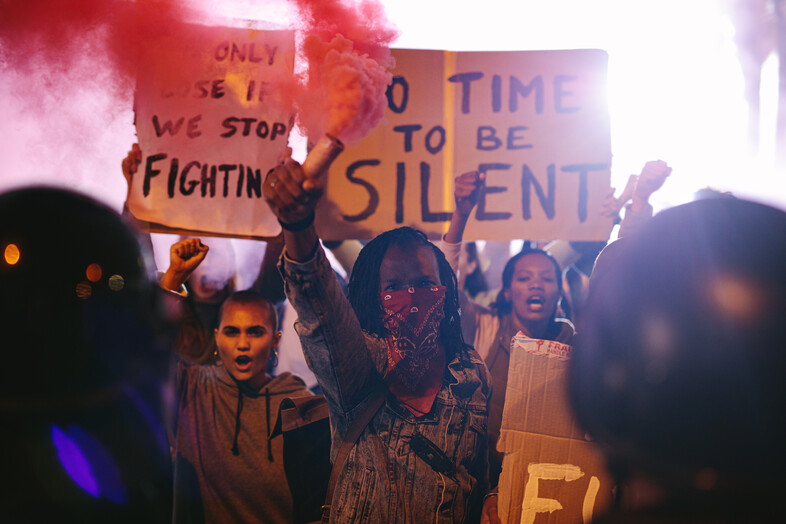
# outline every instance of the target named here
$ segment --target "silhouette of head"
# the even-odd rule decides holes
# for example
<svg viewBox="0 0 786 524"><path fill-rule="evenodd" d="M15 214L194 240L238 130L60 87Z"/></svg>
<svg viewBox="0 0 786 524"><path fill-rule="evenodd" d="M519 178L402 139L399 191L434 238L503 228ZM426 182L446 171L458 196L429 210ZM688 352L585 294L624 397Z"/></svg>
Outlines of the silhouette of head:
<svg viewBox="0 0 786 524"><path fill-rule="evenodd" d="M0 382L0 414L4 421L0 430L4 481L2 513L13 521L36 521L55 511L64 522L128 522L165 516L170 507L168 446L162 426L162 394L169 358L159 339L155 320L159 315L149 253L143 252L135 232L112 210L87 197L61 189L37 187L10 191L0 196L0 319L4 353Z"/></svg>
<svg viewBox="0 0 786 524"><path fill-rule="evenodd" d="M786 409L786 382L783 378L786 360L786 330L782 327L786 303L786 213L771 207L738 199L713 199L694 202L660 212L639 232L603 255L602 271L593 275L588 302L571 364L571 397L579 419L605 451L614 469L643 471L669 485L682 481L690 482L698 472L741 479L773 479L784 465L784 416Z"/></svg>

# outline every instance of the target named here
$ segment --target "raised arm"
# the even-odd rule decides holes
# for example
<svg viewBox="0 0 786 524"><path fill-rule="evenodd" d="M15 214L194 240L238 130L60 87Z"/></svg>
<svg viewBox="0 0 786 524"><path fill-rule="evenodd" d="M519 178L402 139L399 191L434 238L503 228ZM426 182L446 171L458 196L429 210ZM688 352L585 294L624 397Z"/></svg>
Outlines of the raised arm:
<svg viewBox="0 0 786 524"><path fill-rule="evenodd" d="M477 171L470 171L462 174L454 179L454 195L456 206L452 214L448 230L438 245L445 255L447 260L457 277L461 278L459 271L459 263L464 231L471 212L478 201L481 186L485 177Z"/></svg>
<svg viewBox="0 0 786 524"><path fill-rule="evenodd" d="M128 197L130 194L133 177L138 169L142 159L142 153L138 143L133 143L131 149L121 163L122 171L127 184L127 191L126 202L128 201Z"/></svg>
<svg viewBox="0 0 786 524"><path fill-rule="evenodd" d="M134 143L126 156L121 163L121 169L127 185L127 191L126 198L123 204L121 215L140 232L140 240L144 242L152 254L154 251L151 236L147 229L134 216L128 208L128 199L131 193L133 178L137 171L142 160L142 152L138 144Z"/></svg>
<svg viewBox="0 0 786 524"><path fill-rule="evenodd" d="M632 194L631 203L625 207L625 214L620 226L619 237L627 236L640 229L642 224L651 218L653 214L653 209L649 202L651 195L663 186L667 177L671 174L672 169L663 160L647 161L638 177Z"/></svg>
<svg viewBox="0 0 786 524"><path fill-rule="evenodd" d="M283 251L284 245L280 239L274 239L267 242L264 254L257 277L251 287L251 289L257 292L270 301L275 304L282 302L286 297L284 290L283 281L280 274L277 269L278 261Z"/></svg>
<svg viewBox="0 0 786 524"><path fill-rule="evenodd" d="M459 273L459 262L465 226L473 209L477 205L482 187L485 180L485 175L477 171L470 171L462 174L454 179L454 194L456 206L452 215L448 230L438 245L445 255L446 259L461 283L464 276ZM458 294L461 311L461 321L464 338L468 343L473 344L476 332L483 322L482 317L488 317L492 316L488 309L472 301L467 294L460 289Z"/></svg>
<svg viewBox="0 0 786 524"><path fill-rule="evenodd" d="M209 249L206 245L202 244L201 240L197 238L191 238L175 242L170 248L170 264L160 281L161 287L169 291L179 292L191 274L196 268L205 258Z"/></svg>
<svg viewBox="0 0 786 524"><path fill-rule="evenodd" d="M351 306L341 290L319 242L313 222L316 205L323 194L323 176L307 177L301 165L291 159L268 172L263 189L263 195L282 226L285 248L280 266L284 279L286 295L299 316L295 326L301 341L309 366L314 373L328 400L331 413L331 420L340 434L345 432L348 425L381 378L374 365L365 336Z"/></svg>
<svg viewBox="0 0 786 524"><path fill-rule="evenodd" d="M170 248L170 265L159 281L159 285L167 292L163 296L163 312L171 329L167 334L171 338L169 342L180 362L190 364L203 364L211 359L210 341L213 333L208 332L194 309L193 302L186 299L184 284L195 269L205 259L209 248L198 239L192 238L173 243Z"/></svg>
<svg viewBox="0 0 786 524"><path fill-rule="evenodd" d="M273 169L267 175L263 189L263 195L282 227L286 254L293 261L302 262L313 257L318 245L318 238L314 225L316 205L323 193L324 181L321 177L306 178L302 166L291 158Z"/></svg>
<svg viewBox="0 0 786 524"><path fill-rule="evenodd" d="M462 174L454 179L454 194L456 206L452 215L449 227L444 237L445 242L453 244L461 243L463 239L464 230L471 212L478 202L481 187L485 179L485 175L477 171L470 171Z"/></svg>

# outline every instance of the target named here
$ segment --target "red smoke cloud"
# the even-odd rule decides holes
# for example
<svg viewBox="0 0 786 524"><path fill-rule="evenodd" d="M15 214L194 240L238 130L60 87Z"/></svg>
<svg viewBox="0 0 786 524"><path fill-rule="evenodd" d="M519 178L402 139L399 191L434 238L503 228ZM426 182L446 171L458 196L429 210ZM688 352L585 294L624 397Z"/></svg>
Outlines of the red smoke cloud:
<svg viewBox="0 0 786 524"><path fill-rule="evenodd" d="M126 186L119 169L120 161L134 140L132 106L138 55L150 38L173 31L179 25L171 23L191 16L183 0L0 0L0 115L0 155L5 159L0 174L0 190L22 184L43 183L62 185L87 192L108 203L118 205L124 201ZM178 71L174 63L171 71Z"/></svg>
<svg viewBox="0 0 786 524"><path fill-rule="evenodd" d="M360 140L382 119L387 102L385 93L392 77L389 71L395 65L388 46L398 37L398 31L388 23L380 3L375 0L365 0L352 4L347 1L293 0L300 14L298 27L304 38L302 52L308 64L307 75L296 88L296 103L298 110L298 122L306 134L314 140L326 132L349 143Z"/></svg>
<svg viewBox="0 0 786 524"><path fill-rule="evenodd" d="M290 0L301 17L293 24L303 37L302 53L308 65L308 72L291 90L300 114L299 121L308 134L315 137L328 133L350 142L360 139L381 120L386 103L385 91L391 79L389 71L393 65L388 45L398 37L398 31L390 25L378 0ZM131 95L135 72L142 47L153 38L182 29L181 20L198 18L186 6L197 6L199 1L173 0L84 0L74 1L52 0L0 0L0 57L14 70L31 74L31 64L41 62L28 60L32 54L40 57L50 73L68 69L83 59L86 52L91 54L92 67L107 74L117 95L125 97ZM179 63L162 69L177 75ZM190 35L182 33L178 38L187 43Z"/></svg>
<svg viewBox="0 0 786 524"><path fill-rule="evenodd" d="M187 49L200 30L179 23L185 21L222 25L226 20L214 14L218 7L232 9L236 18L263 18L286 0L228 0L219 4L210 0L0 0L0 113L5 117L0 124L0 156L4 156L4 166L0 174L0 190L8 183L50 181L80 187L111 203L122 203L126 188L118 165L134 140L131 110L139 60L159 36L175 36ZM389 23L378 0L287 0L298 15L291 23L302 38L302 56L308 63L308 72L293 82L286 93L300 112L300 125L314 140L328 132L350 143L361 138L381 120L386 106L385 92L393 65L388 46L398 35ZM188 76L179 62L157 70L156 75Z"/></svg>
<svg viewBox="0 0 786 524"><path fill-rule="evenodd" d="M173 31L178 25L172 23L186 18L188 11L183 0L137 0L133 1L99 0L64 1L60 0L0 0L0 55L7 66L27 74L45 72L31 65L56 73L74 66L88 54L95 70L111 73L113 87L130 96L140 50L150 38ZM32 55L41 60L30 61Z"/></svg>

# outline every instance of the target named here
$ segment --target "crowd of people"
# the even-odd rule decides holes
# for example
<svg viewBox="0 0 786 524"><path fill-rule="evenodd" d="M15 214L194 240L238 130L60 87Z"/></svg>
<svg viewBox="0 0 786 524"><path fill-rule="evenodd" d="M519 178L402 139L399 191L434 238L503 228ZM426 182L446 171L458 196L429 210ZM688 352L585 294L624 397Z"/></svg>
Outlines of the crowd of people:
<svg viewBox="0 0 786 524"><path fill-rule="evenodd" d="M485 522L500 522L497 501L504 454L498 451L513 340L517 336L572 345L569 379L574 414L604 457L616 484L616 504L594 518L599 522L722 522L767 521L779 514L777 494L783 489L784 333L777 322L786 305L786 212L732 197L704 199L653 214L648 200L672 172L664 162L648 162L632 185L618 240L589 247L558 241L541 249L528 243L503 266L500 288L489 303L474 300L460 263L464 229L481 193L484 174L473 170L455 177L455 207L447 233L437 244L410 226L387 231L366 242L345 269L348 285L333 266L313 222L324 191L324 173L307 173L291 158L269 170L263 185L263 198L283 228L280 242L269 241L257 281L248 289L234 289L230 277L205 290L209 278L196 277L214 252L209 238L180 238L171 246L167 271L153 272L149 242L130 221L89 198L60 189L30 188L0 194L0 248L0 305L9 358L0 381L4 488L0 513L5 522L41 522L53 511L61 522ZM304 359L317 385L311 385L276 364L281 353ZM142 157L136 146L122 164L129 185ZM58 232L35 211L43 206L58 215ZM605 212L617 214L627 201L610 196ZM294 330L300 343L282 346L282 330ZM284 302L297 315L283 325L278 318ZM569 268L585 276L569 283L564 270ZM577 269L576 262L587 255L595 262Z"/></svg>

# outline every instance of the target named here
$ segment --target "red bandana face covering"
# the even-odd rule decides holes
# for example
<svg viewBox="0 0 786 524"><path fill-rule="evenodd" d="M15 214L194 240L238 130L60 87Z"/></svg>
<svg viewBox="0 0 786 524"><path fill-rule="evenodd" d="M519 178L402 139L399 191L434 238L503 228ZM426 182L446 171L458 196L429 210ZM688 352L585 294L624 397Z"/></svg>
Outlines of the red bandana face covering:
<svg viewBox="0 0 786 524"><path fill-rule="evenodd" d="M381 293L381 302L384 312L383 323L390 333L386 338L388 353L388 365L387 378L400 384L414 393L423 389L422 379L432 365L440 350L439 339L440 324L444 317L444 307L446 288L441 285L427 288L409 288L404 290Z"/></svg>

